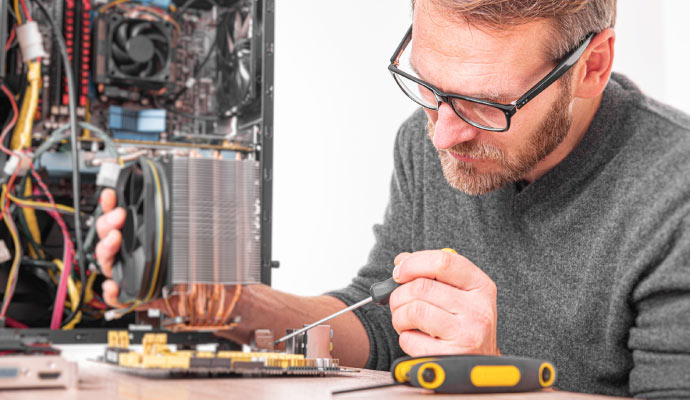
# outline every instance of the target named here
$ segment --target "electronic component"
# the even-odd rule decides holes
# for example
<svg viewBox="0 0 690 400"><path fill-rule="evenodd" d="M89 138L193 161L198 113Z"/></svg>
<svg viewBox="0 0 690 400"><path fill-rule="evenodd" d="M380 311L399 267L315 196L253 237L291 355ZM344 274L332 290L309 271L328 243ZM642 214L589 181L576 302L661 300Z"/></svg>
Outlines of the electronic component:
<svg viewBox="0 0 690 400"><path fill-rule="evenodd" d="M338 360L329 358L323 359L306 357L302 354L294 354L266 351L218 351L214 352L190 350L174 351L167 347L167 334L146 334L142 342L142 351L138 352L129 348L128 332L124 331L110 331L109 342L103 358L108 364L116 365L129 372L154 372L170 374L213 376L232 374L251 375L310 375L321 376L352 371L339 366Z"/></svg>
<svg viewBox="0 0 690 400"><path fill-rule="evenodd" d="M70 388L75 388L78 380L77 367L77 363L68 361L60 356L0 356L0 389L19 389L55 387Z"/></svg>
<svg viewBox="0 0 690 400"><path fill-rule="evenodd" d="M124 108L120 106L109 106L109 119L108 124L114 139L123 139L145 141L158 141L161 133L166 132L166 110L162 109L148 109L136 110Z"/></svg>
<svg viewBox="0 0 690 400"><path fill-rule="evenodd" d="M127 87L133 85L149 88L160 88L170 80L170 70L172 62L172 43L171 34L172 24L168 22L162 22L139 18L129 18L118 13L99 14L95 22L97 31L108 33L98 37L95 48L95 54L98 60L94 72L94 81L98 84L123 86Z"/></svg>
<svg viewBox="0 0 690 400"><path fill-rule="evenodd" d="M52 347L44 338L19 338L6 331L0 333L0 377L0 389L36 388L55 387L72 388L76 387L78 377L77 372L77 363L68 361L61 357L58 350Z"/></svg>
<svg viewBox="0 0 690 400"><path fill-rule="evenodd" d="M124 303L145 302L163 294L160 289L165 286L168 294L181 296L183 300L165 310L178 328L195 327L206 329L228 329L234 300L226 295L225 285L238 285L260 282L259 202L260 196L259 163L250 160L216 159L171 156L155 160L143 158L123 172L121 182L118 186L118 198L127 213L123 234L124 239L120 253L122 261L114 266L113 277L120 285L120 301ZM200 305L191 308L185 304Z"/></svg>
<svg viewBox="0 0 690 400"><path fill-rule="evenodd" d="M259 350L273 351L274 347L274 343L273 342L274 338L273 333L270 329L258 329L253 331L250 342L250 346Z"/></svg>
<svg viewBox="0 0 690 400"><path fill-rule="evenodd" d="M306 331L297 334L286 340L285 352L293 354L302 354L308 358L321 359L325 360L331 358L331 353L333 346L331 341L333 333L330 325L318 325ZM293 329L288 329L286 334L289 335L298 331Z"/></svg>

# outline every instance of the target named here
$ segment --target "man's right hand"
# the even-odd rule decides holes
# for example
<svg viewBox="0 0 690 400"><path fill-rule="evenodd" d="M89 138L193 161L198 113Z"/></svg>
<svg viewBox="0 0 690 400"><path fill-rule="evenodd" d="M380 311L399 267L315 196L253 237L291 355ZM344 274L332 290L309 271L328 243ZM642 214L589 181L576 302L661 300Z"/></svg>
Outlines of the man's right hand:
<svg viewBox="0 0 690 400"><path fill-rule="evenodd" d="M96 227L99 240L95 249L95 255L102 271L106 277L112 278L112 269L115 257L120 248L122 239L122 234L120 230L124 224L126 216L125 210L121 207L116 207L117 201L116 194L113 189L106 189L102 191L99 201L104 214L96 220ZM108 279L102 284L103 294L103 298L108 305L120 308L124 306L118 302L119 289L117 285L112 279Z"/></svg>

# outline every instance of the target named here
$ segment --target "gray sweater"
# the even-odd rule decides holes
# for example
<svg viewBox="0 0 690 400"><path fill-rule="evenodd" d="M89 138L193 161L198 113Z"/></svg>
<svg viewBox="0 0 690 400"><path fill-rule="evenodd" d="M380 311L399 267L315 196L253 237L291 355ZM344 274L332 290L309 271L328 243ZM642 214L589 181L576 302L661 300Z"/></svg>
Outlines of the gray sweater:
<svg viewBox="0 0 690 400"><path fill-rule="evenodd" d="M560 372L556 386L561 390L654 398L690 398L690 183L690 117L645 96L625 77L614 74L606 89L599 109L583 140L566 159L535 182L526 186L514 184L483 196L469 196L450 187L444 179L437 155L426 133L426 115L419 109L400 128L396 141L390 199L382 224L374 226L376 241L367 262L347 288L329 294L351 304L368 296L370 284L391 277L394 257L401 252L452 247L475 263L497 284L498 346L502 354L533 357L552 361ZM371 353L366 368L389 369L393 359L402 356L388 306L367 305L355 312L369 335Z"/></svg>

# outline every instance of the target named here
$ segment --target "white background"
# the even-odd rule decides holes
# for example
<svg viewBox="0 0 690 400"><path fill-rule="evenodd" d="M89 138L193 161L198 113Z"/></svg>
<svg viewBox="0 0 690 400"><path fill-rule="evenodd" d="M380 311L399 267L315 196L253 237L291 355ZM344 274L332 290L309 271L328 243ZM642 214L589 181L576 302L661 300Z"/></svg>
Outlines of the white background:
<svg viewBox="0 0 690 400"><path fill-rule="evenodd" d="M416 107L401 93L387 71L389 58L411 22L409 0L361 0L338 2L318 0L279 0L276 5L275 146L273 256L282 266L273 272L273 286L280 290L302 295L314 295L345 286L365 262L374 241L371 226L381 221L386 205L392 165L393 142L399 125ZM624 72L648 94L690 113L690 32L687 21L690 10L690 0L620 0L618 4L617 37L614 71Z"/></svg>

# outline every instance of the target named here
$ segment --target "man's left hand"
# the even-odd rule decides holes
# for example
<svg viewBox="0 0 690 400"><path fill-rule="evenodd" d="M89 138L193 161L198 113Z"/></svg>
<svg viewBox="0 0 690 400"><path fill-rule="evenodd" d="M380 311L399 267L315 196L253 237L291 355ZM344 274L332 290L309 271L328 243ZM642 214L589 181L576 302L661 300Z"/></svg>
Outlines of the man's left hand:
<svg viewBox="0 0 690 400"><path fill-rule="evenodd" d="M479 268L463 256L440 250L430 250L411 253L400 253L395 260L394 280L402 285L393 292L390 298L390 306L393 326L400 336L399 343L403 351L412 356L451 354L467 354L500 355L496 341L497 314L496 307L496 287L493 281Z"/></svg>

